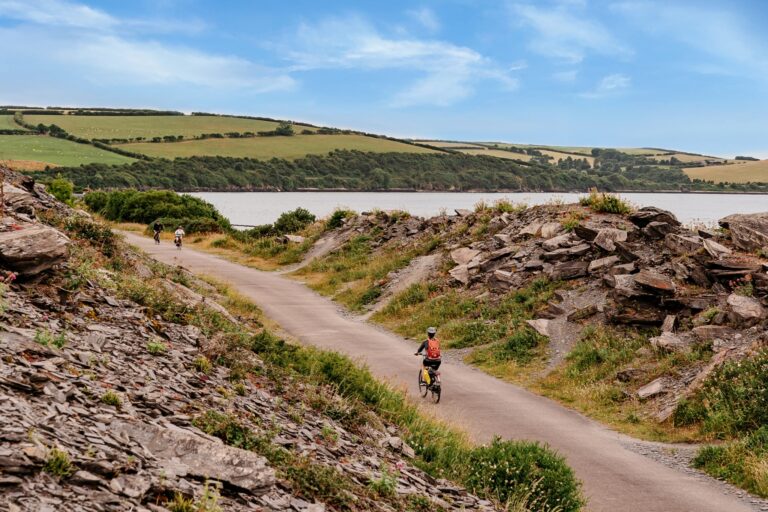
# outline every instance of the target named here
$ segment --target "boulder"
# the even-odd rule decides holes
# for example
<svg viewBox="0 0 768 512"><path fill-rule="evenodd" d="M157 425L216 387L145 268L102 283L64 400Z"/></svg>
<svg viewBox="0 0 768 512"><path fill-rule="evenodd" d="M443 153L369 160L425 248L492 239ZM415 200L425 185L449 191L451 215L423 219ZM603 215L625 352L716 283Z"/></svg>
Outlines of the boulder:
<svg viewBox="0 0 768 512"><path fill-rule="evenodd" d="M697 235L691 235L687 236L674 233L670 233L665 236L665 246L671 250L675 254L679 255L695 253L703 247L703 239Z"/></svg>
<svg viewBox="0 0 768 512"><path fill-rule="evenodd" d="M545 250L550 251L563 247L567 246L571 240L571 235L567 233L560 235L550 238L542 243L542 246Z"/></svg>
<svg viewBox="0 0 768 512"><path fill-rule="evenodd" d="M735 331L729 327L725 326L709 325L703 325L692 328L692 333L701 341L709 341L719 339L725 339L729 338L735 334Z"/></svg>
<svg viewBox="0 0 768 512"><path fill-rule="evenodd" d="M619 256L609 256L594 260L589 263L588 271L591 273L600 272L608 268L612 267L619 262Z"/></svg>
<svg viewBox="0 0 768 512"><path fill-rule="evenodd" d="M737 321L745 323L751 323L762 319L766 314L765 309L757 299L733 293L727 297L727 302L731 309L731 312Z"/></svg>
<svg viewBox="0 0 768 512"><path fill-rule="evenodd" d="M456 209L454 210L457 216L462 217L462 218L471 216L474 213L470 210L466 209Z"/></svg>
<svg viewBox="0 0 768 512"><path fill-rule="evenodd" d="M660 239L664 238L668 234L674 232L675 227L665 222L659 222L655 221L651 222L642 229L643 234L648 237L654 239Z"/></svg>
<svg viewBox="0 0 768 512"><path fill-rule="evenodd" d="M614 252L616 249L616 242L625 242L627 239L627 232L623 230L612 228L604 228L599 231L593 242L595 245L608 252Z"/></svg>
<svg viewBox="0 0 768 512"><path fill-rule="evenodd" d="M557 222L548 222L543 224L540 230L540 234L542 238L549 239L553 237L563 229L561 223Z"/></svg>
<svg viewBox="0 0 768 512"><path fill-rule="evenodd" d="M663 332L673 332L677 324L677 315L667 315L665 318L661 328Z"/></svg>
<svg viewBox="0 0 768 512"><path fill-rule="evenodd" d="M544 223L540 221L533 221L525 227L518 233L521 235L526 235L537 236L539 233Z"/></svg>
<svg viewBox="0 0 768 512"><path fill-rule="evenodd" d="M274 470L268 466L267 460L253 452L228 446L171 425L166 428L152 424L135 422L118 422L111 425L111 429L128 436L159 460L168 472L180 476L190 475L202 479L214 479L258 495L266 493L276 482Z"/></svg>
<svg viewBox="0 0 768 512"><path fill-rule="evenodd" d="M549 329L551 321L547 319L541 319L531 320L527 320L526 323L539 334L543 336L549 337L550 333Z"/></svg>
<svg viewBox="0 0 768 512"><path fill-rule="evenodd" d="M692 340L688 337L675 334L671 332L664 332L659 336L650 338L651 345L660 350L670 352L674 352L686 350L692 343Z"/></svg>
<svg viewBox="0 0 768 512"><path fill-rule="evenodd" d="M464 247L462 248L456 249L451 252L450 255L454 262L458 265L466 265L470 262L481 253L479 250Z"/></svg>
<svg viewBox="0 0 768 512"><path fill-rule="evenodd" d="M597 237L598 231L580 224L574 228L574 234L586 241L592 241Z"/></svg>
<svg viewBox="0 0 768 512"><path fill-rule="evenodd" d="M663 222L675 226L679 226L680 224L674 214L666 210L654 207L643 207L629 215L629 220L639 227L644 227L653 222Z"/></svg>
<svg viewBox="0 0 768 512"><path fill-rule="evenodd" d="M622 260L628 263L640 259L640 257L635 253L630 245L625 242L615 241L616 250L617 254L621 257Z"/></svg>
<svg viewBox="0 0 768 512"><path fill-rule="evenodd" d="M591 248L588 244L584 243L573 247L569 247L557 249L543 254L542 258L547 261L560 261L569 260L587 254Z"/></svg>
<svg viewBox="0 0 768 512"><path fill-rule="evenodd" d="M465 285L469 283L470 279L469 269L467 265L458 265L449 271L449 274L457 281Z"/></svg>
<svg viewBox="0 0 768 512"><path fill-rule="evenodd" d="M719 259L732 254L732 251L728 248L711 239L703 239L703 245L708 254L714 258Z"/></svg>
<svg viewBox="0 0 768 512"><path fill-rule="evenodd" d="M676 288L674 282L668 277L659 273L647 270L643 270L634 275L634 282L643 288L658 294L665 295L674 295Z"/></svg>
<svg viewBox="0 0 768 512"><path fill-rule="evenodd" d="M550 278L553 280L571 280L586 276L588 271L588 262L582 261L573 261L569 262L564 262L556 264L552 269L550 273Z"/></svg>
<svg viewBox="0 0 768 512"><path fill-rule="evenodd" d="M719 224L725 228L729 229L732 242L737 247L745 251L752 252L768 247L768 212L763 213L747 214L736 214L728 216L720 220Z"/></svg>
<svg viewBox="0 0 768 512"><path fill-rule="evenodd" d="M665 377L660 377L656 379L638 389L637 394L640 399L644 400L660 394L666 393L667 386Z"/></svg>
<svg viewBox="0 0 768 512"><path fill-rule="evenodd" d="M63 234L57 230L46 225L34 223L19 223L8 231L0 232L0 266L4 267L17 273L21 276L33 276L51 268L67 259L70 240Z"/></svg>

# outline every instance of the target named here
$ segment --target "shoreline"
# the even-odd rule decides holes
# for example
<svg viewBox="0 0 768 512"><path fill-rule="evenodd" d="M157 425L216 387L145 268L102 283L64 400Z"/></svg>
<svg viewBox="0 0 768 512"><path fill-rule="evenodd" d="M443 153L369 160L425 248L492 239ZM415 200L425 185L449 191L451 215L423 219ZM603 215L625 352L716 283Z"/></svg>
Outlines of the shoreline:
<svg viewBox="0 0 768 512"><path fill-rule="evenodd" d="M481 189L463 190L429 190L407 189L371 190L327 189L267 190L262 189L244 190L198 189L192 190L175 190L179 194L194 193L314 193L379 193L383 194L392 193L411 193L436 194L440 193L451 194L480 194L484 193L491 194L589 194L591 191L532 191L510 190L485 190ZM609 194L675 194L698 195L761 195L768 196L768 192L754 191L695 191L661 190L656 191L646 190L618 190L616 191L604 191ZM160 189L142 189L146 190L162 190Z"/></svg>

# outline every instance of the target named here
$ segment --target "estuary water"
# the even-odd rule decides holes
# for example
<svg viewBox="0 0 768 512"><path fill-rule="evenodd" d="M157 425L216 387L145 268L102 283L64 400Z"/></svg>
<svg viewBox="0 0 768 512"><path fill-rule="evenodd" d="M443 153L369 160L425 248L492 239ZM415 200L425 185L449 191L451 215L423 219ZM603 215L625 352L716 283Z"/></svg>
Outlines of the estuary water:
<svg viewBox="0 0 768 512"><path fill-rule="evenodd" d="M320 218L328 215L338 208L343 207L359 212L375 209L388 210L395 209L407 211L414 215L427 217L439 214L443 211L451 213L458 208L472 209L480 201L491 203L500 199L507 199L515 203L524 203L531 206L555 201L567 203L575 202L585 194L562 193L442 193L420 192L407 193L389 192L382 193L366 192L205 192L192 194L211 203L234 224L253 225L272 223L283 212L303 207ZM733 213L751 213L768 211L768 195L732 194L644 193L626 193L619 196L637 206L655 206L672 211L684 224L714 225L718 219Z"/></svg>

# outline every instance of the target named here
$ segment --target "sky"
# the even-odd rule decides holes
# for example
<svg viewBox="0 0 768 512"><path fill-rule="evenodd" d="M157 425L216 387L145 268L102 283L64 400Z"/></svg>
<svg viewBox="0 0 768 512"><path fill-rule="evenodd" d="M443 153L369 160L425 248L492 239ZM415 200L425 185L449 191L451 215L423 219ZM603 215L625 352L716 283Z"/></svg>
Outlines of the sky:
<svg viewBox="0 0 768 512"><path fill-rule="evenodd" d="M122 1L0 0L0 104L47 106L99 106L167 109L276 117L404 137L606 147L665 147L721 156L749 155L768 158L768 1L537 0L349 1L285 0L144 0Z"/></svg>

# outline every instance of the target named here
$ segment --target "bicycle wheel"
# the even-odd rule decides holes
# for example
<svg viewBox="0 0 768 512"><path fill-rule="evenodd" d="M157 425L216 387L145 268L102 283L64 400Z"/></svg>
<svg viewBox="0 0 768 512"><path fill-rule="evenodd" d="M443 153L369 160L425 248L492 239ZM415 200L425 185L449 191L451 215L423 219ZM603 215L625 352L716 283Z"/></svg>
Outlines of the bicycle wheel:
<svg viewBox="0 0 768 512"><path fill-rule="evenodd" d="M436 384L431 387L432 396L431 394L432 401L436 404L440 402L441 396L441 386L440 384Z"/></svg>
<svg viewBox="0 0 768 512"><path fill-rule="evenodd" d="M422 397L426 397L426 396L428 392L428 385L423 379L423 371L421 368L419 371L418 380L419 392Z"/></svg>

